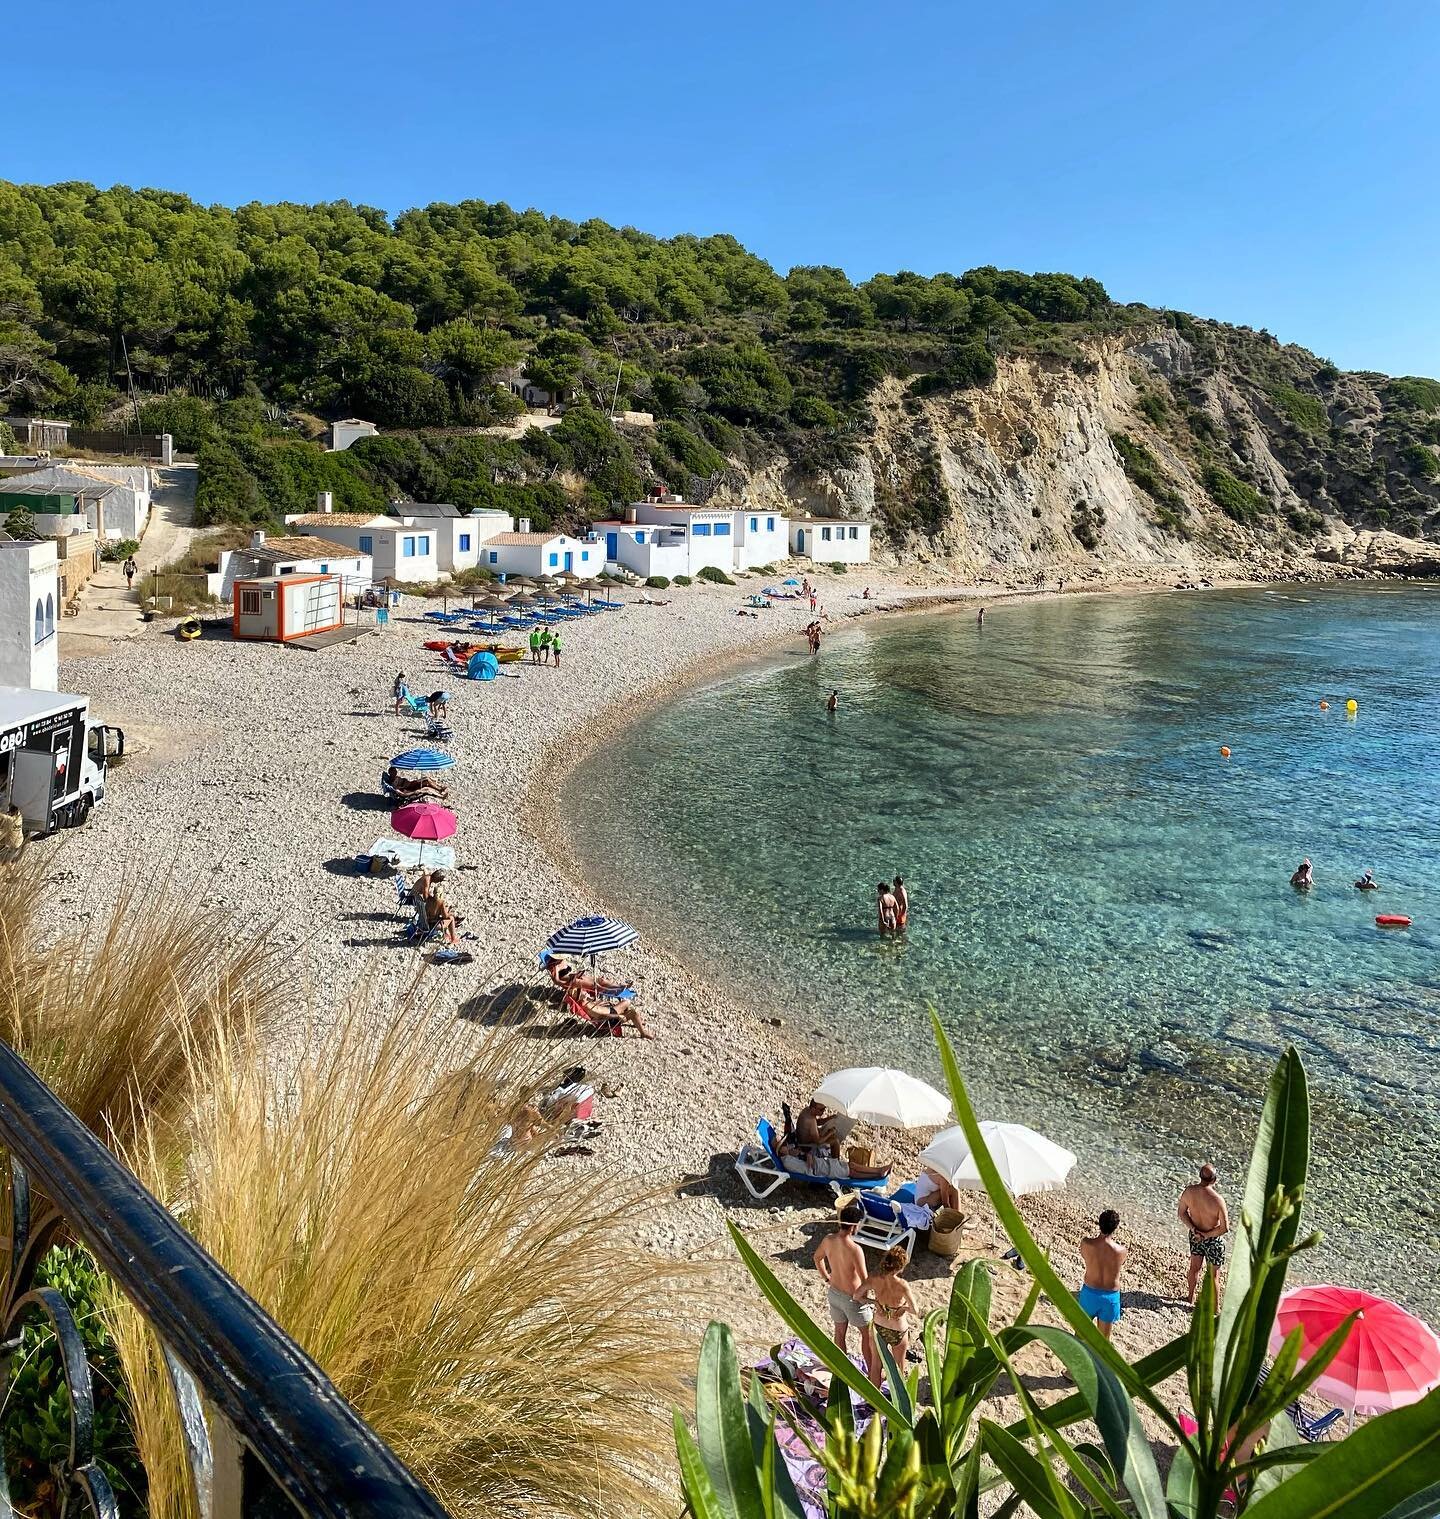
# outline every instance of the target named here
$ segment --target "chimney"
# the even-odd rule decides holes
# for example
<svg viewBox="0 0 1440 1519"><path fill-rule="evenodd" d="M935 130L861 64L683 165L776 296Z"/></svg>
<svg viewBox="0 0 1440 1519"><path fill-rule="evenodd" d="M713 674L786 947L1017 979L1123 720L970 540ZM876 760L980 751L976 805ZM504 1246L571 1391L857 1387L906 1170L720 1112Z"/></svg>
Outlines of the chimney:
<svg viewBox="0 0 1440 1519"><path fill-rule="evenodd" d="M253 549L259 549L264 546L266 534L263 530L257 529L252 532L250 546Z"/></svg>
<svg viewBox="0 0 1440 1519"><path fill-rule="evenodd" d="M317 510L322 513L333 513L333 492L326 490L317 492Z"/></svg>
<svg viewBox="0 0 1440 1519"><path fill-rule="evenodd" d="M624 515L624 520L628 523L634 523L638 521L638 515L637 506L630 505L625 508Z"/></svg>
<svg viewBox="0 0 1440 1519"><path fill-rule="evenodd" d="M519 519L517 531L521 533L529 533L531 530L531 519L523 517Z"/></svg>

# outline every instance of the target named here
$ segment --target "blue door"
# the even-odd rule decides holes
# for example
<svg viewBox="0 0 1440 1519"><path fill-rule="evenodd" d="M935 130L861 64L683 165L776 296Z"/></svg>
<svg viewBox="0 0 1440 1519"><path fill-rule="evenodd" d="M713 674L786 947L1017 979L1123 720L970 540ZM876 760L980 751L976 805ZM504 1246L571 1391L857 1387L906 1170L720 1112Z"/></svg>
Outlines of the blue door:
<svg viewBox="0 0 1440 1519"><path fill-rule="evenodd" d="M573 553L568 551L564 555L564 568L567 572L573 570Z"/></svg>
<svg viewBox="0 0 1440 1519"><path fill-rule="evenodd" d="M805 529L797 529L797 553L803 553L805 549Z"/></svg>
<svg viewBox="0 0 1440 1519"><path fill-rule="evenodd" d="M618 532L607 532L606 539L606 553L608 562L618 562Z"/></svg>

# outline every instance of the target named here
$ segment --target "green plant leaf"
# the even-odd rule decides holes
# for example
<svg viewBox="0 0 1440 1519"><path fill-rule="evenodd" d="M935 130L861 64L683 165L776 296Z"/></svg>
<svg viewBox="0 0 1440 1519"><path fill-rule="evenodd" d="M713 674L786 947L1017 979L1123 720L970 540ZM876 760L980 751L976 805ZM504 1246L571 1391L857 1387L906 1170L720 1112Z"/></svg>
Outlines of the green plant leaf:
<svg viewBox="0 0 1440 1519"><path fill-rule="evenodd" d="M1171 1510L1178 1519L1199 1519L1200 1508L1199 1480L1189 1444L1183 1443L1176 1447L1166 1485L1166 1498Z"/></svg>
<svg viewBox="0 0 1440 1519"><path fill-rule="evenodd" d="M908 1429L913 1428L915 1416L915 1405L903 1372L895 1360L892 1351L876 1334L876 1343L885 1369L886 1379L892 1396L902 1413L904 1425Z"/></svg>
<svg viewBox="0 0 1440 1519"><path fill-rule="evenodd" d="M1310 1156L1310 1109L1307 1078L1298 1053L1292 1045L1279 1058L1268 1085L1246 1181L1241 1212L1243 1234L1245 1219L1258 1231L1269 1201L1279 1187L1291 1193L1304 1192ZM1286 1275L1284 1263L1268 1273L1257 1300L1249 1302L1255 1267L1244 1238L1238 1240L1227 1276L1215 1352L1214 1379L1216 1387L1224 1385L1226 1368L1235 1351L1231 1341L1249 1338L1244 1365L1239 1367L1233 1406L1216 1410L1220 1427L1229 1427L1230 1417L1246 1399L1263 1362ZM1281 1222L1273 1244L1276 1254L1292 1248L1300 1234L1301 1208L1297 1205L1291 1215Z"/></svg>
<svg viewBox="0 0 1440 1519"><path fill-rule="evenodd" d="M1039 1519L1074 1519L1078 1511L1063 1490L1054 1484L1052 1475L1046 1465L1008 1431L988 1420L981 1419L979 1426L980 1436L986 1452L1000 1470L1015 1492Z"/></svg>
<svg viewBox="0 0 1440 1519"><path fill-rule="evenodd" d="M759 1519L763 1511L750 1428L740 1383L738 1361L733 1336L728 1325L712 1321L705 1331L700 1352L696 1390L696 1431L698 1447L722 1511L733 1519Z"/></svg>
<svg viewBox="0 0 1440 1519"><path fill-rule="evenodd" d="M834 1343L787 1290L733 1222L727 1220L727 1227L744 1264L761 1291L787 1325L836 1378L843 1382L880 1413L902 1425L907 1423L898 1406L868 1379Z"/></svg>
<svg viewBox="0 0 1440 1519"><path fill-rule="evenodd" d="M678 1409L673 1412L673 1422L682 1491L693 1519L728 1519L721 1506L700 1453L686 1425L682 1413Z"/></svg>
<svg viewBox="0 0 1440 1519"><path fill-rule="evenodd" d="M1440 1484L1440 1392L1438 1388L1419 1402L1368 1421L1342 1440L1325 1448L1323 1453L1246 1509L1247 1519L1379 1519L1408 1504L1413 1515L1420 1495Z"/></svg>
<svg viewBox="0 0 1440 1519"><path fill-rule="evenodd" d="M1151 1447L1131 1403L1118 1379L1072 1333L1047 1326L1027 1326L1003 1331L999 1337L1007 1349L1031 1341L1042 1343L1065 1367L1101 1433L1110 1464L1116 1469L1141 1519L1166 1519L1165 1496ZM1053 1428L1040 1409L1036 1416L1049 1428Z"/></svg>
<svg viewBox="0 0 1440 1519"><path fill-rule="evenodd" d="M1180 1336L1134 1363L1132 1369L1136 1376L1152 1387L1163 1382L1185 1366L1189 1335ZM1079 1393L1068 1396L1038 1411L1047 1428L1062 1428L1081 1419L1090 1417L1090 1412ZM1012 1434L1023 1431L1023 1421L1014 1421L1006 1427Z"/></svg>

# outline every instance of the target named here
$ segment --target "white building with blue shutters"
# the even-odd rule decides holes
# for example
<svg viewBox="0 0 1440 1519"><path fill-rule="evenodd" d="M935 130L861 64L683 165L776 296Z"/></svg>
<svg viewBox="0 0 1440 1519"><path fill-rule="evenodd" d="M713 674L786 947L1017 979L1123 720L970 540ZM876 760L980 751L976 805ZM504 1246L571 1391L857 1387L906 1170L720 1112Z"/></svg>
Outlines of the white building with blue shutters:
<svg viewBox="0 0 1440 1519"><path fill-rule="evenodd" d="M552 531L531 532L529 519L521 518L518 531L502 531L487 539L481 549L481 566L500 576L524 575L538 578L570 573L582 579L592 579L605 569L603 541L597 536L576 537Z"/></svg>

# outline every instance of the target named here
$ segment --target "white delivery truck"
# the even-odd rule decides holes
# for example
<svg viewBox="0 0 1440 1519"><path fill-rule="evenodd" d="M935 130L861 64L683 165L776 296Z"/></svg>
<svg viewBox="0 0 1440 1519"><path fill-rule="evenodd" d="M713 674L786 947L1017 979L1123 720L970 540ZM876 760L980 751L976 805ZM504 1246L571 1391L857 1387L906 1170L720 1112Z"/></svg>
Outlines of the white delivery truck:
<svg viewBox="0 0 1440 1519"><path fill-rule="evenodd" d="M105 795L108 760L124 753L124 736L121 729L90 721L86 696L0 685L0 805L19 809L27 833L42 834L83 823L92 809Z"/></svg>

